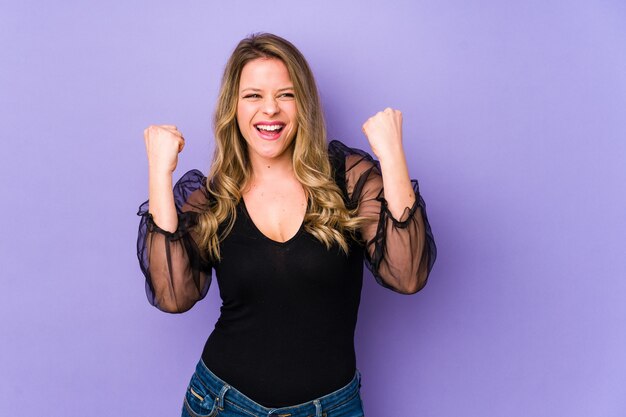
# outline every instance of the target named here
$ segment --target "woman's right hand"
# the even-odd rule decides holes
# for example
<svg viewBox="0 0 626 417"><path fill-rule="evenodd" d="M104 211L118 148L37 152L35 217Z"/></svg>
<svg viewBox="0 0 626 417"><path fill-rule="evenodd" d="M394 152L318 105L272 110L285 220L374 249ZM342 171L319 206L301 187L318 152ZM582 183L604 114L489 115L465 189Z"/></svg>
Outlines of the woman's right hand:
<svg viewBox="0 0 626 417"><path fill-rule="evenodd" d="M176 168L178 160L178 154L182 151L185 142L181 132L180 133L174 125L151 125L144 130L144 138L150 171L171 174Z"/></svg>

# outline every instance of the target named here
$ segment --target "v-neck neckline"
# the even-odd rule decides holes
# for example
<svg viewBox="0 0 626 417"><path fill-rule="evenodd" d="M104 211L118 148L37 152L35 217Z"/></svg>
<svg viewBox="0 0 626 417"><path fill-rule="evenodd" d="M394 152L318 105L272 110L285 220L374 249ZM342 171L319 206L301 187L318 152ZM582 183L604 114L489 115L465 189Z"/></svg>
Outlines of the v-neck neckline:
<svg viewBox="0 0 626 417"><path fill-rule="evenodd" d="M276 245L283 246L288 244L295 240L304 230L306 213L298 229L295 234L285 241L281 242L273 239L264 234L258 227L253 220L249 212L243 197L240 198L240 204L247 218L254 229L260 237L269 242Z"/></svg>

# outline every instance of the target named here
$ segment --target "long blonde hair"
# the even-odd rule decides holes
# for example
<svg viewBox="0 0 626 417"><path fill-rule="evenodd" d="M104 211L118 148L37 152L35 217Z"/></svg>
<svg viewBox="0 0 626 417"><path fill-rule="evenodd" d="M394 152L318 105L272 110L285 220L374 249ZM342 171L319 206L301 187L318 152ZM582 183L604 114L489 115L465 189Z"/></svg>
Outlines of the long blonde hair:
<svg viewBox="0 0 626 417"><path fill-rule="evenodd" d="M220 260L219 242L225 238L231 230L236 217L236 207L242 197L242 192L252 174L245 140L240 132L236 119L239 83L242 70L246 63L259 58L273 58L281 60L287 68L294 87L298 126L293 146L293 168L296 177L303 187L308 199L308 206L304 221L305 230L329 248L336 243L346 254L348 250L348 238L363 221L346 208L339 188L332 179L331 166L327 155L326 130L322 109L314 77L304 57L292 43L268 32L252 35L240 41L227 62L224 72L214 117L215 150L206 185L210 198L209 208L199 216L198 228L199 246L206 249L212 260Z"/></svg>

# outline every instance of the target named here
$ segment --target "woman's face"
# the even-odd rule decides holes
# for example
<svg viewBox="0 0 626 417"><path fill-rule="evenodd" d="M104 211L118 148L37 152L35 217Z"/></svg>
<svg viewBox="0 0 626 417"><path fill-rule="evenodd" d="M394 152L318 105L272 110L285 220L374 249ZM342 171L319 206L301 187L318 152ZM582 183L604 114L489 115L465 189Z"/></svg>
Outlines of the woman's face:
<svg viewBox="0 0 626 417"><path fill-rule="evenodd" d="M259 58L245 64L242 70L239 86L237 112L237 120L239 128L247 143L249 155L251 159L268 161L283 157L291 157L290 146L293 141L297 131L297 111L294 88L285 64L280 59L266 58Z"/></svg>

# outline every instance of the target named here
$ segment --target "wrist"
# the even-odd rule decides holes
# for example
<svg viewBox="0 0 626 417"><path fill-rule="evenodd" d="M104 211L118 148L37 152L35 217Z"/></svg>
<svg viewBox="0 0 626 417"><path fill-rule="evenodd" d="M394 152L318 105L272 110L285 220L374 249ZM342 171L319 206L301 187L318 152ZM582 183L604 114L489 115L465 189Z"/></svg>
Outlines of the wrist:
<svg viewBox="0 0 626 417"><path fill-rule="evenodd" d="M162 166L149 164L148 167L149 172L150 176L159 177L163 178L172 176L174 170Z"/></svg>
<svg viewBox="0 0 626 417"><path fill-rule="evenodd" d="M406 164L406 159L403 147L401 145L397 147L388 147L383 151L375 152L377 158L382 165L387 165L392 166L398 164Z"/></svg>

